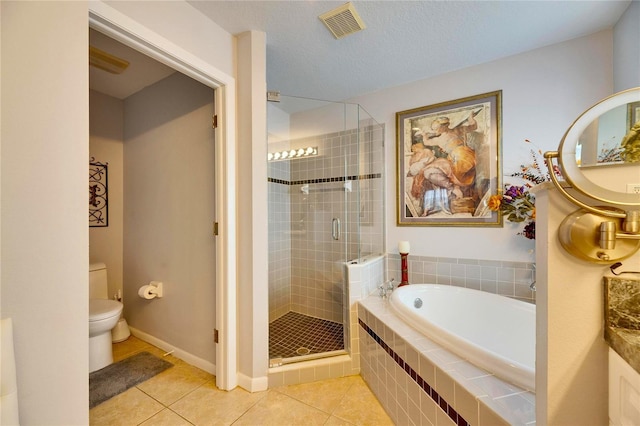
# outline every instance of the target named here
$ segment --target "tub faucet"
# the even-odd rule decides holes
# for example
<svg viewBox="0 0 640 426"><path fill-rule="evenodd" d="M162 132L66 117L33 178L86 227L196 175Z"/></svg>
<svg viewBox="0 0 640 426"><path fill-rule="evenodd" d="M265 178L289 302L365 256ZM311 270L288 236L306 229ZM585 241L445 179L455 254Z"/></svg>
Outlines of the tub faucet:
<svg viewBox="0 0 640 426"><path fill-rule="evenodd" d="M529 288L533 291L535 292L536 290L536 263L534 263L532 264L533 270L533 280L530 285Z"/></svg>
<svg viewBox="0 0 640 426"><path fill-rule="evenodd" d="M379 294L383 299L387 299L390 295L394 289L394 278L391 278L391 279L385 282L378 286Z"/></svg>

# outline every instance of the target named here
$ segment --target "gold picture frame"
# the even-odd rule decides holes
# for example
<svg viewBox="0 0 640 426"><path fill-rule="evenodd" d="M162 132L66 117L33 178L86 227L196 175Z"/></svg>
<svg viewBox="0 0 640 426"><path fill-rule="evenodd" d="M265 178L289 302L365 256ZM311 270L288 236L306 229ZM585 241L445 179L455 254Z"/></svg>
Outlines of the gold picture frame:
<svg viewBox="0 0 640 426"><path fill-rule="evenodd" d="M502 188L501 139L502 115L502 91L500 90L399 112L396 113L397 167L397 226L503 226L502 215L488 209L488 198Z"/></svg>

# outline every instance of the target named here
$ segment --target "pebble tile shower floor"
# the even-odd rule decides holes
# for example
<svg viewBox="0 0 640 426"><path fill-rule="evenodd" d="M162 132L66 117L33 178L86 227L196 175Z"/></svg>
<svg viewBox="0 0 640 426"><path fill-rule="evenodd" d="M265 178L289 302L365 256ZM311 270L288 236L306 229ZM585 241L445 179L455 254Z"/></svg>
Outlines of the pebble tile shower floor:
<svg viewBox="0 0 640 426"><path fill-rule="evenodd" d="M343 325L337 323L294 312L289 312L269 324L269 358L289 358L304 355L328 352L344 349Z"/></svg>

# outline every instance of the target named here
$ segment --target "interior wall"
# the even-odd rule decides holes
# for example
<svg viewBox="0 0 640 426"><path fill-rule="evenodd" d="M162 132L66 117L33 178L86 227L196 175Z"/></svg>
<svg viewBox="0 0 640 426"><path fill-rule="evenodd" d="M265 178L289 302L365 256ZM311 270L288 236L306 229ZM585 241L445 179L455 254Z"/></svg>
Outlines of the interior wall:
<svg viewBox="0 0 640 426"><path fill-rule="evenodd" d="M214 144L211 120L213 113L213 90L179 73L175 74L127 98L124 103L124 276L125 316L131 326L215 365L215 346L212 338L215 325L215 239L212 233L212 225L215 219L214 166ZM162 281L165 295L161 299L145 300L137 295L139 288L151 281Z"/></svg>
<svg viewBox="0 0 640 426"><path fill-rule="evenodd" d="M17 376L20 421L22 425L88 425L88 253L87 182L89 149L87 17L87 2L1 2L0 6L0 32L2 59L0 72L1 86L1 205L1 288L0 309L3 318L12 317Z"/></svg>
<svg viewBox="0 0 640 426"><path fill-rule="evenodd" d="M110 298L120 290L122 295L123 271L123 132L124 126L123 113L124 109L123 101L95 91L90 91L89 114L90 118L89 129L89 158L94 157L96 161L107 165L108 205L108 227L89 227L89 263L102 262L106 264L108 272L108 294Z"/></svg>
<svg viewBox="0 0 640 426"><path fill-rule="evenodd" d="M632 1L623 15L614 28L614 86L616 92L635 87L640 87L640 49L638 46L638 40L640 40L640 24L640 2L636 1Z"/></svg>
<svg viewBox="0 0 640 426"><path fill-rule="evenodd" d="M379 122L385 123L386 175L386 239L388 252L397 252L397 242L403 240L410 241L412 254L426 256L529 262L533 261L534 241L515 235L520 230L507 223L503 228L397 227L396 199L396 135L395 112L502 89L502 148L504 183L516 181L508 175L519 170L520 164L531 163L530 149L555 150L568 126L589 106L612 93L612 31L606 30L595 34L432 78L392 88L385 89L351 100L360 104ZM534 144L526 143L526 138Z"/></svg>
<svg viewBox="0 0 640 426"><path fill-rule="evenodd" d="M238 184L238 195L237 214L239 226L237 243L241 254L238 264L237 316L238 320L238 359L239 385L251 391L266 390L268 383L268 301L269 297L268 280L268 191L266 178L267 174L267 149L266 132L267 128L266 85L266 34L259 31L250 31L238 35L237 42L238 88Z"/></svg>
<svg viewBox="0 0 640 426"><path fill-rule="evenodd" d="M184 1L122 0L110 0L103 3L124 14L125 18L136 20L147 28L186 50L205 63L214 65L221 72L231 76L235 75L234 50L234 36L227 32L193 7Z"/></svg>
<svg viewBox="0 0 640 426"><path fill-rule="evenodd" d="M557 238L558 227L567 215L577 210L576 206L565 199L551 185L551 189L543 188L536 192L539 222L537 248L538 267L537 272L537 330L548 330L537 334L536 351L536 368L539 373L536 378L536 416L538 423L567 425L608 424L608 369L608 346L604 339L604 307L603 276L611 276L608 264L597 264L584 261L573 257L562 248ZM640 263L640 252L621 262L624 266L619 270L634 270Z"/></svg>
<svg viewBox="0 0 640 426"><path fill-rule="evenodd" d="M88 278L87 173L89 121L88 108L88 2L4 2L0 3L1 72L1 129L2 157L0 161L2 207L1 212L1 311L3 317L13 317L21 424L88 424L88 335ZM173 51L177 47L198 53L205 50L203 64L232 72L233 37L227 33L215 31L216 25L210 22L195 39L183 28L190 28L190 20L207 19L184 2L171 2L174 8L171 14L154 14L158 34L171 40L171 32L180 33L180 38L168 43L159 42L158 47ZM125 29L146 24L150 16L148 2L131 2L137 13L128 17L127 12L113 21ZM231 130L229 144L234 147L235 139ZM92 7L101 2L90 2Z"/></svg>

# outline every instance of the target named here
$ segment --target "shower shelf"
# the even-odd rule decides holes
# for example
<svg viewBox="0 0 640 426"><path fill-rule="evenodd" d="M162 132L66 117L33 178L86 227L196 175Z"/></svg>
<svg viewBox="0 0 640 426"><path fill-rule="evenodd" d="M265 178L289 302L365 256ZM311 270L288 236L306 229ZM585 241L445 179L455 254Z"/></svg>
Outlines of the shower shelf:
<svg viewBox="0 0 640 426"><path fill-rule="evenodd" d="M304 194L308 194L311 192L330 192L339 191L352 192L353 190L352 185L352 181L345 181L340 187L326 188L312 188L307 184L305 184L300 187L300 191Z"/></svg>

